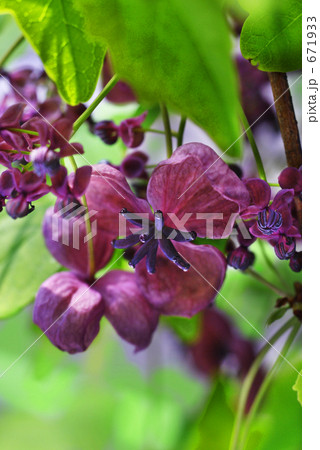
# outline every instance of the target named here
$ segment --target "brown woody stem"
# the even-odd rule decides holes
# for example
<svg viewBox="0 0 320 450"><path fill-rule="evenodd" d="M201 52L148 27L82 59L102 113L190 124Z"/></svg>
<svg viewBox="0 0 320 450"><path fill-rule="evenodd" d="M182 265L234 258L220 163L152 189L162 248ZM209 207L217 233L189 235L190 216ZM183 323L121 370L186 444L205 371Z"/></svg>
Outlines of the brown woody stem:
<svg viewBox="0 0 320 450"><path fill-rule="evenodd" d="M274 72L269 72L268 74L272 89L274 98L276 111L279 123L281 133L284 144L287 162L288 166L298 168L302 165L302 153L299 133L291 96L286 73Z"/></svg>

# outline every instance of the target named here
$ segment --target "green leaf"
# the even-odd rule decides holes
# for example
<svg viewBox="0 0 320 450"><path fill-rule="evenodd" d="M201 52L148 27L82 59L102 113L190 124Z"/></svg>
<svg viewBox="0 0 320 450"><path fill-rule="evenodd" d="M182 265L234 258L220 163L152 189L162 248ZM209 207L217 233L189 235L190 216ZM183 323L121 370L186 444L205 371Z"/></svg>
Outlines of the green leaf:
<svg viewBox="0 0 320 450"><path fill-rule="evenodd" d="M239 3L250 13L243 26L240 39L240 44L242 55L254 65L258 66L259 70L266 71L271 71L286 72L300 69L302 66L302 4L301 0L243 0Z"/></svg>
<svg viewBox="0 0 320 450"><path fill-rule="evenodd" d="M101 68L106 48L84 32L84 19L80 12L74 7L73 0L41 0L37 1L29 0L1 0L0 13L8 12L14 15L21 30L41 59L47 73L57 85L60 94L68 104L74 105L88 100L92 95L96 85Z"/></svg>
<svg viewBox="0 0 320 450"><path fill-rule="evenodd" d="M284 315L288 310L290 308L286 307L281 307L283 308L278 308L271 313L267 320L266 325L270 325L284 316Z"/></svg>
<svg viewBox="0 0 320 450"><path fill-rule="evenodd" d="M45 246L41 230L41 224L45 210L48 206L48 199L42 199L37 201L36 210L25 218L14 220L2 212L0 220L0 235L4 237L1 244L0 271L0 319L8 317L16 313L21 309L33 301L36 293L41 283L51 275L59 270L60 266L51 256Z"/></svg>
<svg viewBox="0 0 320 450"><path fill-rule="evenodd" d="M296 381L292 388L293 390L297 392L297 398L298 402L302 405L302 375L299 373Z"/></svg>
<svg viewBox="0 0 320 450"><path fill-rule="evenodd" d="M229 29L219 0L152 0L108 0L107 5L104 0L81 0L76 3L86 15L88 31L94 38L98 37L108 45L115 70L121 78L127 81L139 95L140 99L151 102L163 102L176 111L190 118L207 132L222 150L230 148L227 155L235 156L240 154L240 126L237 116L238 95L236 77L231 55L231 42Z"/></svg>

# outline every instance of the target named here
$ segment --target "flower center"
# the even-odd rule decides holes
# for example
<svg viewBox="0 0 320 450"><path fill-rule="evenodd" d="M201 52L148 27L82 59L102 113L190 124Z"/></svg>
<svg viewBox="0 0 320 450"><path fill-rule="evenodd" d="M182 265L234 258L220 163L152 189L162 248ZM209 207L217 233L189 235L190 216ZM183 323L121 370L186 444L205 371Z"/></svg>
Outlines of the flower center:
<svg viewBox="0 0 320 450"><path fill-rule="evenodd" d="M258 218L257 225L259 229L262 233L266 235L270 235L272 234L280 228L283 222L282 215L278 212L270 208L266 208L258 214Z"/></svg>
<svg viewBox="0 0 320 450"><path fill-rule="evenodd" d="M112 244L114 248L127 249L139 243L142 244L137 250L129 264L133 268L143 259L146 257L146 265L149 273L155 273L157 252L159 246L165 256L185 272L190 268L190 264L185 261L178 252L171 241L182 242L186 242L193 241L196 237L196 232L192 231L191 232L183 231L168 227L164 225L163 213L159 210L154 213L154 222L148 221L148 226L143 228L143 232L137 230L137 233L132 234L125 238L114 240ZM139 216L129 212L125 207L119 212L127 221L140 228L142 227L145 221Z"/></svg>

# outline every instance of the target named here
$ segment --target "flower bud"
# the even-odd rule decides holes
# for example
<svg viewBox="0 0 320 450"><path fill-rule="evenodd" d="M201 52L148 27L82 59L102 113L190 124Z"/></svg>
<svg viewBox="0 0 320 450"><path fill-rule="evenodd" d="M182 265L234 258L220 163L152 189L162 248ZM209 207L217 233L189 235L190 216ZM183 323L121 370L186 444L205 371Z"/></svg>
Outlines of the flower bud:
<svg viewBox="0 0 320 450"><path fill-rule="evenodd" d="M98 123L97 123L94 128L94 132L102 141L108 145L113 145L111 144L117 143L116 142L118 138L118 126L113 123L115 122L111 121L102 121Z"/></svg>
<svg viewBox="0 0 320 450"><path fill-rule="evenodd" d="M289 264L290 268L295 272L300 272L302 269L302 252L295 252L293 256L291 256Z"/></svg>
<svg viewBox="0 0 320 450"><path fill-rule="evenodd" d="M255 257L254 253L253 253L243 246L240 246L229 253L227 257L227 264L236 269L245 270L250 266L253 264Z"/></svg>
<svg viewBox="0 0 320 450"><path fill-rule="evenodd" d="M81 281L73 274L69 272L60 272L47 279L41 286L36 296L33 314L33 320L41 329L55 346L62 350L72 354L86 350L98 333L99 329L99 324L104 312L104 306L100 294L92 289L85 283Z"/></svg>

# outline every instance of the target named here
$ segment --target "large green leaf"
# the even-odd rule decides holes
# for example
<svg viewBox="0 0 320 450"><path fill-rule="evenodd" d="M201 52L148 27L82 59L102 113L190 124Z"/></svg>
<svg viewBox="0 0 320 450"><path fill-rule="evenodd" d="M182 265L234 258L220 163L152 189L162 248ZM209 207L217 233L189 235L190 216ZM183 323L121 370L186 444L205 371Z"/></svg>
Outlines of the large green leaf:
<svg viewBox="0 0 320 450"><path fill-rule="evenodd" d="M216 143L224 150L232 146L227 154L235 156L240 153L240 141L235 142L240 134L240 127L237 116L237 107L238 95L235 71L232 62L230 32L219 0L137 0L80 0L76 2L86 16L89 34L102 40L109 48L116 72L131 84L141 99L164 102L175 110L187 116L207 131Z"/></svg>
<svg viewBox="0 0 320 450"><path fill-rule="evenodd" d="M0 12L8 12L14 15L23 33L40 57L48 74L57 85L60 94L65 101L73 105L86 101L91 97L95 88L102 65L103 58L105 53L105 46L95 40L84 32L84 19L79 11L74 7L73 0L17 0L0 0Z"/></svg>
<svg viewBox="0 0 320 450"><path fill-rule="evenodd" d="M243 26L240 40L240 44L242 55L254 65L258 65L258 68L263 71L271 71L286 72L300 69L302 65L302 0L240 0L241 5L250 13Z"/></svg>
<svg viewBox="0 0 320 450"><path fill-rule="evenodd" d="M45 198L37 201L36 210L28 216L15 221L6 215L5 211L1 212L0 225L1 244L0 267L0 319L13 315L32 301L41 283L48 277L55 272L59 270L59 265L51 256L45 246L41 230L41 224L45 210L48 206L48 200Z"/></svg>

